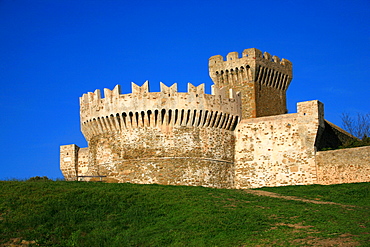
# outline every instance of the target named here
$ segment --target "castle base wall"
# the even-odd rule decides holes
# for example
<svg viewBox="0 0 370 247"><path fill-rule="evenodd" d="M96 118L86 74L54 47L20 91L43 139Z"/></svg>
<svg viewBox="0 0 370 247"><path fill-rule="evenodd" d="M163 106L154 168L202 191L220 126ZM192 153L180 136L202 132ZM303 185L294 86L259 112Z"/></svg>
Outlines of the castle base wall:
<svg viewBox="0 0 370 247"><path fill-rule="evenodd" d="M196 158L178 158L164 157L162 158L157 158L134 160L121 160L121 161L108 164L103 164L99 166L99 174L107 176L102 179L106 182L121 183L152 184L175 185L200 186L219 188L233 188L233 163L208 160L203 160ZM85 181L98 180L98 178L86 178Z"/></svg>
<svg viewBox="0 0 370 247"><path fill-rule="evenodd" d="M78 176L105 176L102 181L111 182L126 182L144 184L156 183L161 184L205 186L219 188L233 188L234 172L233 167L235 138L232 131L216 128L198 128L183 126L165 126L163 127L148 127L131 129L126 131L98 135L89 140L89 148L81 149L78 155ZM96 177L83 177L84 181L100 180Z"/></svg>
<svg viewBox="0 0 370 247"><path fill-rule="evenodd" d="M365 182L370 182L370 145L365 147L352 148L344 149L318 152L316 157L317 171L317 183L325 185L334 184L346 183Z"/></svg>

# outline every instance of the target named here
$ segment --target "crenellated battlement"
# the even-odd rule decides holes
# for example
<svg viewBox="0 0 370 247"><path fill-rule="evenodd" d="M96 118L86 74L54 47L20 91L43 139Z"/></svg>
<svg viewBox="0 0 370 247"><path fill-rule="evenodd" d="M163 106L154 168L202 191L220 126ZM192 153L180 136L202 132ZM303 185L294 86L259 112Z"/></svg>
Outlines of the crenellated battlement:
<svg viewBox="0 0 370 247"><path fill-rule="evenodd" d="M90 92L83 94L80 98L80 104L85 103L83 104L95 103L100 101L103 99L110 99L126 97L130 97L130 95L135 95L138 97L145 97L149 98L155 94L159 94L164 95L169 94L169 96L175 94L193 94L198 95L205 94L205 88L204 84L199 84L201 85L195 86L188 82L187 92L178 92L177 82L170 86L165 85L163 82L160 82L160 92L150 92L149 87L149 83L147 80L141 87L133 82L131 83L132 93L124 94L121 93L121 85L116 85L113 90L108 89L104 87L104 97L102 97L101 92L98 88L94 92ZM216 90L212 85L212 91L211 95L218 95L218 96L222 95L227 91L223 90ZM236 97L237 93L232 90L230 90L229 97L225 97L232 99Z"/></svg>
<svg viewBox="0 0 370 247"><path fill-rule="evenodd" d="M248 48L250 49L245 49L240 57L238 52L231 52L227 54L226 59L226 60L220 55L216 55L209 58L209 65L220 65L224 67L225 67L225 64L230 65L232 68L232 65L249 62L249 60L253 61L254 60L263 63L270 62L279 65L288 69L291 69L292 65L292 63L288 60L284 58L280 60L280 58L276 56L272 56L267 52L261 53L263 52L258 49L254 48Z"/></svg>
<svg viewBox="0 0 370 247"><path fill-rule="evenodd" d="M266 52L262 53L259 49L253 48L244 50L240 58L238 52L231 52L226 55L226 60L220 55L212 56L209 60L209 70L210 76L216 85L222 86L227 85L236 85L242 81L254 81L264 85L276 88L280 90L286 90L292 78L292 63L286 59L281 59L277 56L273 56Z"/></svg>
<svg viewBox="0 0 370 247"><path fill-rule="evenodd" d="M89 92L80 97L80 106L81 128L86 138L88 139L95 135L108 132L123 131L141 127L180 126L206 127L221 128L230 130L234 128L241 115L241 104L240 95L232 90L222 89L213 89L211 94L204 93L204 84L197 86L188 83L188 88L187 92L178 92L176 83L171 86L167 86L161 82L160 85L160 92L150 92L149 87L149 83L147 80L141 87L132 82L132 93L125 94L121 94L120 86L117 84L113 90L108 89L104 89L104 99L102 96L100 90Z"/></svg>
<svg viewBox="0 0 370 247"><path fill-rule="evenodd" d="M220 55L212 56L209 60L209 74L217 88L224 89L222 88L238 90L241 94L242 100L242 117L247 118L271 115L276 115L286 113L286 105L285 101L286 97L286 91L292 79L292 63L286 59L281 59L266 52L263 53L256 48L244 49L240 57L238 52L231 52L227 54L226 59Z"/></svg>

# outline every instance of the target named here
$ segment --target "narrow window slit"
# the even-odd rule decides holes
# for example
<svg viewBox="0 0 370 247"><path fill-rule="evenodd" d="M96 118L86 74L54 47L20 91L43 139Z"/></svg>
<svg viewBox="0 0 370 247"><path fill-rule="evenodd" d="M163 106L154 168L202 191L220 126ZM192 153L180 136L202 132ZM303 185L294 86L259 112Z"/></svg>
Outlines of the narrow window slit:
<svg viewBox="0 0 370 247"><path fill-rule="evenodd" d="M200 109L199 113L197 126L200 126L202 121L202 117L203 111L201 110Z"/></svg>
<svg viewBox="0 0 370 247"><path fill-rule="evenodd" d="M122 114L122 121L125 128L127 128L127 123L125 122L127 122L126 118L127 120L127 115L124 111Z"/></svg>
<svg viewBox="0 0 370 247"><path fill-rule="evenodd" d="M184 109L181 110L180 124L181 126L183 124L184 118Z"/></svg>
<svg viewBox="0 0 370 247"><path fill-rule="evenodd" d="M133 128L133 113L131 112L129 112L129 118L130 124L129 122L131 128L132 126Z"/></svg>

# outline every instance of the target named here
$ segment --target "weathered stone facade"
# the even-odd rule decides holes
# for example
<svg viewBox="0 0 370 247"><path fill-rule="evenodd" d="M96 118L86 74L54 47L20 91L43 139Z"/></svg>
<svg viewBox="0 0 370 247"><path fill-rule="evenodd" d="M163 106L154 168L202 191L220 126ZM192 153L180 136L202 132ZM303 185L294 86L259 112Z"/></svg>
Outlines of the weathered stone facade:
<svg viewBox="0 0 370 247"><path fill-rule="evenodd" d="M317 157L325 157L317 154L317 147L339 145L344 140L352 137L338 127L324 120L322 103L315 101L298 103L298 113L286 114L286 91L292 78L292 64L287 60L276 57L253 48L244 50L241 59L236 52L229 53L225 61L220 55L209 58L209 72L214 84L211 94L204 94L204 84L196 87L188 83L188 92L177 92L177 83L169 87L161 83L161 92L150 92L148 81L141 86L132 83L132 94L121 94L119 84L113 90L105 89L103 99L99 90L85 94L80 99L81 129L88 143L88 148L80 148L74 144L61 146L60 157L60 166L66 180L82 179L87 181L103 179L108 182L154 183L163 184L205 186L219 188L246 188L300 184L311 184L330 180L319 175L323 165L318 166ZM369 175L356 180L370 181ZM369 156L364 156L369 165ZM339 181L350 182L351 178ZM354 168L351 174L346 177L353 177Z"/></svg>
<svg viewBox="0 0 370 247"><path fill-rule="evenodd" d="M235 158L236 188L245 188L269 186L276 186L296 184L310 184L315 183L316 179L315 154L315 143L317 135L324 124L322 114L323 105L318 101L311 101L298 103L298 113L241 120L235 131L237 141Z"/></svg>
<svg viewBox="0 0 370 247"><path fill-rule="evenodd" d="M370 182L370 146L364 146L366 147L361 147L318 152L316 156L317 172L317 183L326 185L335 183L336 184L344 183L363 182Z"/></svg>

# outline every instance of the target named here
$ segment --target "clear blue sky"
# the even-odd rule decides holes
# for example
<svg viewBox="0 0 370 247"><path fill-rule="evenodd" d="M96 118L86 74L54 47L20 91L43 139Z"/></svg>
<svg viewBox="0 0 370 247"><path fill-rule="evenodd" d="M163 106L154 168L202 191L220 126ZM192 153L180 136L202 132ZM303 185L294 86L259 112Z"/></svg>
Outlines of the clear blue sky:
<svg viewBox="0 0 370 247"><path fill-rule="evenodd" d="M185 91L187 81L196 84L205 83L209 93L211 81L208 75L208 57L218 54L224 56L233 50L241 53L244 49L254 47L293 62L294 77L287 94L289 113L296 112L296 102L318 99L325 104L325 118L341 127L340 113L365 113L370 111L369 83L370 35L370 0L308 1L304 0L260 1L236 0L232 1L204 0L169 1L81 0L0 0L0 112L0 180L15 178L22 179L34 176L47 176L51 178L63 178L59 168L59 146L74 143L81 147L87 146L79 126L79 98L83 93L105 88L113 89L116 84L121 84L123 93L130 93L131 81L141 85L146 80L151 81L151 91L158 91L160 80L168 85L179 82L179 91Z"/></svg>

